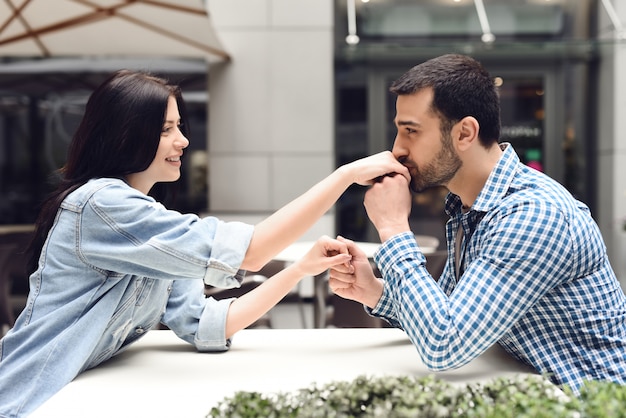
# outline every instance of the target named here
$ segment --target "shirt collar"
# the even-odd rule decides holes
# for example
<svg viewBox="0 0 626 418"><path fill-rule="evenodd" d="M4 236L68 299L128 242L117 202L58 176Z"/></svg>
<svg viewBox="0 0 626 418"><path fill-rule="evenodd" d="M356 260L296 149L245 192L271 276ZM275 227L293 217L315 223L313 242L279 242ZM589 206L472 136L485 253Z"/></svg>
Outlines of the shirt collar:
<svg viewBox="0 0 626 418"><path fill-rule="evenodd" d="M490 174L486 182L474 203L471 210L486 212L496 206L504 198L510 185L513 181L517 166L520 162L519 158L513 148L509 143L501 143L500 146L503 151L502 155ZM452 193L448 193L445 204L446 213L450 216L461 212L462 204L461 199L456 195Z"/></svg>

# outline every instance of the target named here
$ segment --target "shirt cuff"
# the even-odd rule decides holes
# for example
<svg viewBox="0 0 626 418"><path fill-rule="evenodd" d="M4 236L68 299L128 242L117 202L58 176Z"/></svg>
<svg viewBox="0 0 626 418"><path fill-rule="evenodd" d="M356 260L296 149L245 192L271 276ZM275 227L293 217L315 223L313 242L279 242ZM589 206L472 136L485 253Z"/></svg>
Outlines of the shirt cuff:
<svg viewBox="0 0 626 418"><path fill-rule="evenodd" d="M413 260L418 264L425 265L426 259L420 250L416 240L414 234L410 232L405 232L394 235L383 243L374 255L374 260L379 268L383 277L387 282L393 275L393 269L407 259Z"/></svg>
<svg viewBox="0 0 626 418"><path fill-rule="evenodd" d="M206 305L202 314L194 340L194 344L199 352L218 352L227 351L231 345L231 340L225 337L226 320L230 306L234 298L218 300L210 297L206 299Z"/></svg>
<svg viewBox="0 0 626 418"><path fill-rule="evenodd" d="M377 304L374 308L370 308L366 306L365 307L366 312L374 316L389 317L392 312L388 309L392 304L390 299L390 295L387 282L384 282L383 291L381 296Z"/></svg>

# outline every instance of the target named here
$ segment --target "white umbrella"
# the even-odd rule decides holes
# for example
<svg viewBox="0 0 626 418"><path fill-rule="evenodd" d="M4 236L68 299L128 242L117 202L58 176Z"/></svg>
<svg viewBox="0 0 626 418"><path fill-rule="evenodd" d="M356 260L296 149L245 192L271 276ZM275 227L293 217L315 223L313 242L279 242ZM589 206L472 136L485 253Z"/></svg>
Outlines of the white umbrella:
<svg viewBox="0 0 626 418"><path fill-rule="evenodd" d="M162 76L179 85L186 92L194 90L206 91L207 86L206 81L208 70L206 60L199 58L189 58L145 57L141 58L129 57L72 57L68 58L52 58L28 60L17 60L0 64L0 96L4 91L43 97L50 93L61 93L69 91L80 90L92 91L113 72L120 69L143 70Z"/></svg>
<svg viewBox="0 0 626 418"><path fill-rule="evenodd" d="M94 56L137 56L204 57L210 62L229 60L218 38L202 0L5 0L0 3L0 56L20 56L39 57L89 55Z"/></svg>

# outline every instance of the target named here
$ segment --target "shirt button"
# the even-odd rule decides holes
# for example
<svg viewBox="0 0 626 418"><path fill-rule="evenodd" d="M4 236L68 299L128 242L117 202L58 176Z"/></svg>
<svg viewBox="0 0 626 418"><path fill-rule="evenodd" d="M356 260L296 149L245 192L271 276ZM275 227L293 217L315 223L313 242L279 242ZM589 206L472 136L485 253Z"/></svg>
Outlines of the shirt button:
<svg viewBox="0 0 626 418"><path fill-rule="evenodd" d="M137 328L135 332L138 334L143 334L145 332L143 328Z"/></svg>

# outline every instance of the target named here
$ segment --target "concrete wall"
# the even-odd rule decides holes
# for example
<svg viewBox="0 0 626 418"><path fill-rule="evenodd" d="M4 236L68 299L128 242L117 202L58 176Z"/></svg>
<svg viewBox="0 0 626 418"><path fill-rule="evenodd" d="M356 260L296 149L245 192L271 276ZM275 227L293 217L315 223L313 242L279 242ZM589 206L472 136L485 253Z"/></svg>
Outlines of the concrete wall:
<svg viewBox="0 0 626 418"><path fill-rule="evenodd" d="M211 68L209 79L211 99L209 109L209 211L227 220L233 219L256 223L307 189L334 169L333 24L333 0L207 0L208 8L220 38L232 58L231 62ZM626 233L620 224L626 217L626 127L623 122L626 113L626 40L611 45L604 43L599 71L599 100L597 137L591 139L598 141L598 213L594 214L599 223L606 242L610 259L622 285L626 290ZM335 235L335 217L332 210L302 239L315 239L322 234ZM598 2L599 28L611 28L612 24L602 4ZM622 23L626 25L626 1L613 1ZM608 41L615 38L614 31L606 30L603 35Z"/></svg>
<svg viewBox="0 0 626 418"><path fill-rule="evenodd" d="M598 141L598 189L599 212L597 216L605 240L612 265L624 289L626 289L626 233L623 229L623 222L626 222L626 128L624 121L626 114L626 40L613 43L605 42L601 49L601 56L599 72L599 89L598 132L596 140ZM599 28L612 28L612 24L600 1L598 6ZM614 6L622 22L626 25L626 1L613 1ZM614 40L617 34L611 30L607 30L604 41Z"/></svg>
<svg viewBox="0 0 626 418"><path fill-rule="evenodd" d="M333 0L208 0L207 5L220 39L232 58L231 62L211 67L209 77L210 102L209 107L209 212L227 220L233 219L256 223L302 193L334 170L333 47ZM335 235L335 216L332 210L302 238L314 240L323 234Z"/></svg>

